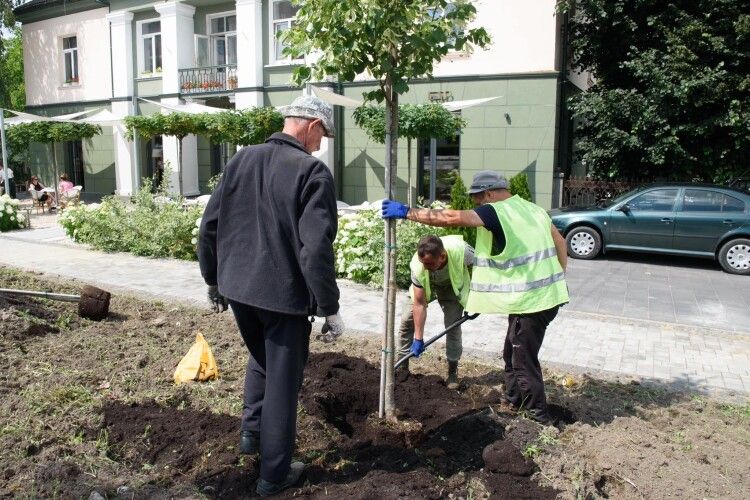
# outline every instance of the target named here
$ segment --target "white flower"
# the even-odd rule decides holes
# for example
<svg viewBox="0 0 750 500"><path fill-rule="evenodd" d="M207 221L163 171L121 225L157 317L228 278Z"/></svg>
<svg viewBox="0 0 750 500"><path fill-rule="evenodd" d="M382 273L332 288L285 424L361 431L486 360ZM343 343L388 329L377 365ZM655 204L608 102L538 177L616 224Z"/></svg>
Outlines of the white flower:
<svg viewBox="0 0 750 500"><path fill-rule="evenodd" d="M191 240L191 244L196 245L198 241L197 238L192 238Z"/></svg>
<svg viewBox="0 0 750 500"><path fill-rule="evenodd" d="M199 232L199 228L197 227L192 230L192 235L197 236Z"/></svg>
<svg viewBox="0 0 750 500"><path fill-rule="evenodd" d="M195 225L196 227L200 227L202 221L202 217L199 217L196 221Z"/></svg>
<svg viewBox="0 0 750 500"><path fill-rule="evenodd" d="M14 211L13 208L9 205L5 208L5 212L8 214L13 214Z"/></svg>

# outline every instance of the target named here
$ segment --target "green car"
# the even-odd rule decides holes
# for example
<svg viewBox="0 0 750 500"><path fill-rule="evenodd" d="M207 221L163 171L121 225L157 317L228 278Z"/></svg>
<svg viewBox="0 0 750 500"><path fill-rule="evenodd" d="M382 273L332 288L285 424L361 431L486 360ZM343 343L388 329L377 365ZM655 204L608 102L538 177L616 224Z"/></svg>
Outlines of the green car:
<svg viewBox="0 0 750 500"><path fill-rule="evenodd" d="M716 259L727 273L750 275L750 193L739 189L711 185L681 184L644 186L613 199L600 202L596 207L555 209L550 212L553 223L566 238L569 255L574 258L591 259L608 250L620 250L701 257Z"/></svg>

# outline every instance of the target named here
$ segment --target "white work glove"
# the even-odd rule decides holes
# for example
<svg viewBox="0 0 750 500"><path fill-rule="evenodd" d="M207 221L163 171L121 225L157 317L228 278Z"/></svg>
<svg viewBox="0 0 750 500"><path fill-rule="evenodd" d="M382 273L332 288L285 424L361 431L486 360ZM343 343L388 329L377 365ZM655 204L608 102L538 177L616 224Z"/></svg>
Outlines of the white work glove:
<svg viewBox="0 0 750 500"><path fill-rule="evenodd" d="M345 331L345 326L343 321L338 313L334 315L326 316L324 324L321 329L321 334L317 336L317 339L327 343L336 341Z"/></svg>

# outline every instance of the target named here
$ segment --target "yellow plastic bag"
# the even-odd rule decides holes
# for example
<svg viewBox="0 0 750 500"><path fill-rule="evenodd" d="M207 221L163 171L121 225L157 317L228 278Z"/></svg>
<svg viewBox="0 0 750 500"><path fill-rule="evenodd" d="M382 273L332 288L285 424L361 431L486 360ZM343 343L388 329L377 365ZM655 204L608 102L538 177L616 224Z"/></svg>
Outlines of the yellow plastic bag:
<svg viewBox="0 0 750 500"><path fill-rule="evenodd" d="M194 343L188 352L179 363L174 374L174 380L176 384L192 381L205 381L219 378L218 368L210 347L200 332L198 332Z"/></svg>

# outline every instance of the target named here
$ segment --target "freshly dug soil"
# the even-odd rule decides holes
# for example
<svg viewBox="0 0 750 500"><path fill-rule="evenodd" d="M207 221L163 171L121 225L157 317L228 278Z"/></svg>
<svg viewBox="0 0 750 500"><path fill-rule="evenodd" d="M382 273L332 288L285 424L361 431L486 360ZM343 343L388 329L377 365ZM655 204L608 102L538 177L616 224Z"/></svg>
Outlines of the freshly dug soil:
<svg viewBox="0 0 750 500"><path fill-rule="evenodd" d="M459 391L448 391L444 384L445 362L435 351L411 364L414 373L396 385L397 423L378 420L379 340L352 335L332 345L314 343L301 395L295 458L309 463L304 481L281 498L554 498L750 498L750 403L726 403L634 384L580 377L570 386L564 374L547 371L544 376L553 415L569 423L558 429L544 428L499 404L504 376L500 367L461 361ZM257 460L236 453L247 354L231 315L114 294L108 318L98 323L78 317L76 305L39 299L0 297L0 397L0 498L89 498L93 491L109 499L247 498L253 495L257 474ZM216 381L175 386L172 377L176 365L192 344L197 331L202 332L214 352L222 377ZM0 287L78 293L82 285L0 267Z"/></svg>

